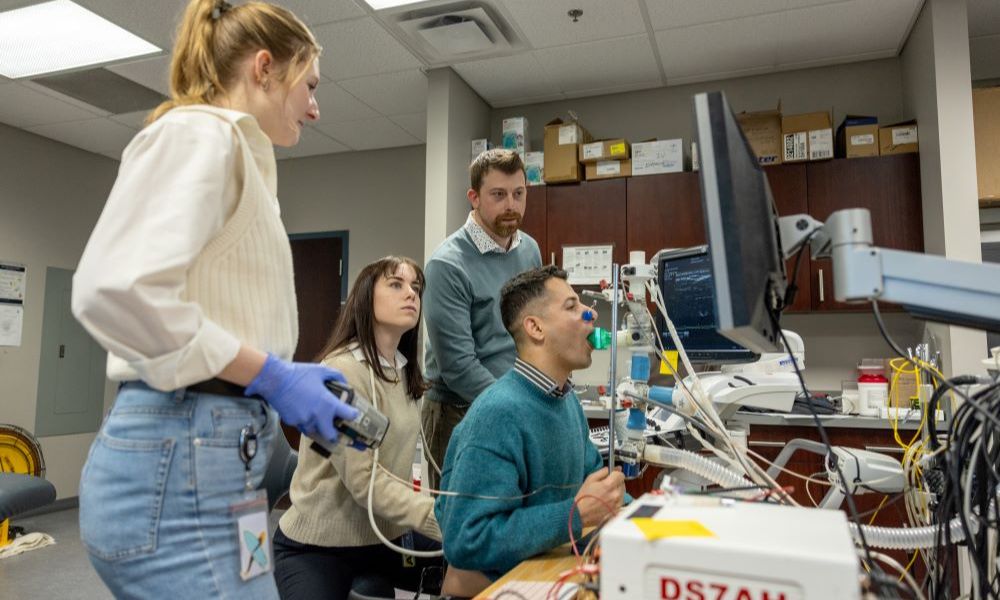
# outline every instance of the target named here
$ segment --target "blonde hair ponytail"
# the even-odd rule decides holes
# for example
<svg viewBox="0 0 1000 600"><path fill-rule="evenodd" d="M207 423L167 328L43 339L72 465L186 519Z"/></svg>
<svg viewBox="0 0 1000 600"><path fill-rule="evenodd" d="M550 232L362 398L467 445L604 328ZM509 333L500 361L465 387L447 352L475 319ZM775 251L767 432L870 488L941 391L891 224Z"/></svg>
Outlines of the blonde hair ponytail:
<svg viewBox="0 0 1000 600"><path fill-rule="evenodd" d="M170 68L170 98L151 112L145 122L151 123L174 107L195 104L209 104L227 89L235 77L238 65L244 58L259 50L268 50L272 54L277 70L277 80L284 81L300 77L315 58L319 56L321 49L310 31L295 15L286 9L269 3L252 1L234 7L224 0L191 0L185 10L178 28Z"/></svg>

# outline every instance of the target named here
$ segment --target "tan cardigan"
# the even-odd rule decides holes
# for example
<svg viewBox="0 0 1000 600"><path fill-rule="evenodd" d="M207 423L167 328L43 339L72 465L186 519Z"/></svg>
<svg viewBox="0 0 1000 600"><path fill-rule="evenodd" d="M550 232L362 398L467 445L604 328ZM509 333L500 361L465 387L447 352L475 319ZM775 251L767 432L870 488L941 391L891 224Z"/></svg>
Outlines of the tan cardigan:
<svg viewBox="0 0 1000 600"><path fill-rule="evenodd" d="M338 444L338 450L326 460L309 448L310 440L304 435L300 443L298 463L292 479L290 492L292 506L281 518L279 524L285 535L300 543L328 547L350 547L380 544L372 530L367 513L367 502L373 455L372 450L360 451ZM379 463L398 477L409 482L420 426L419 403L407 396L400 356L396 368L383 361L383 371L390 377L397 373L397 383L388 383L375 377L378 409L390 419L390 426L379 450ZM441 533L433 511L434 498L414 492L411 486L394 480L380 470L376 474L373 496L373 510L379 529L390 541L412 529L435 540L441 540ZM341 371L355 391L372 400L368 363L349 350L339 351L327 357L323 363Z"/></svg>

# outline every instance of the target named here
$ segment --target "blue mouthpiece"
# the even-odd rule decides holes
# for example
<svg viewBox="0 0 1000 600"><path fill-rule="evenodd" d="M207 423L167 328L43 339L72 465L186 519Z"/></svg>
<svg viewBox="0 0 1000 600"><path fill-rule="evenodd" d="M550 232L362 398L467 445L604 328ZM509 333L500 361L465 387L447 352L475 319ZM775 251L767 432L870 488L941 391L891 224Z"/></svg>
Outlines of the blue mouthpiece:
<svg viewBox="0 0 1000 600"><path fill-rule="evenodd" d="M594 315L593 311L589 310L585 310L582 314L582 319L586 322L590 322L594 320Z"/></svg>

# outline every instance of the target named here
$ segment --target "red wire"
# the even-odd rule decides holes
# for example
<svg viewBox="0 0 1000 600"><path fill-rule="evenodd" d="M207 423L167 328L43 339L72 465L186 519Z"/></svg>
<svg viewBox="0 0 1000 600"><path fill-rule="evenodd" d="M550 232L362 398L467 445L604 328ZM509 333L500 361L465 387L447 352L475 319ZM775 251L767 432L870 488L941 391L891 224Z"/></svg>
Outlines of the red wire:
<svg viewBox="0 0 1000 600"><path fill-rule="evenodd" d="M608 514L607 517L615 516L616 510L604 500L596 496L588 494L585 494L576 498L571 506L568 517L568 524L567 524L571 546L575 556L579 558L580 556L579 551L576 547L576 541L573 534L572 523L572 518L579 502L584 498L588 498L596 500L606 508Z"/></svg>

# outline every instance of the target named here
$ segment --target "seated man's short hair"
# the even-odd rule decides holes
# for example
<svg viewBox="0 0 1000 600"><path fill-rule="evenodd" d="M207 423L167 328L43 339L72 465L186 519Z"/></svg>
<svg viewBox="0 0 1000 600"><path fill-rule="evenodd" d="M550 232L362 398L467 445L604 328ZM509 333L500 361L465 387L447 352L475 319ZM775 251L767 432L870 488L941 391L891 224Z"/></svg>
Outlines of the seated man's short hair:
<svg viewBox="0 0 1000 600"><path fill-rule="evenodd" d="M520 323L524 311L527 306L545 295L546 291L545 284L549 279L556 278L567 280L567 273L556 265L546 265L529 270L515 276L505 283L501 290L500 297L500 306L502 321L505 328L516 340L521 330Z"/></svg>

